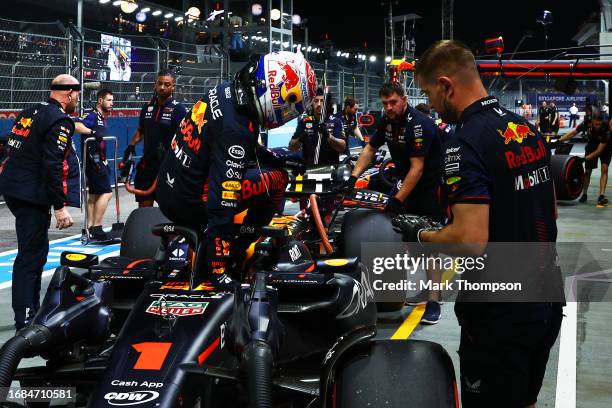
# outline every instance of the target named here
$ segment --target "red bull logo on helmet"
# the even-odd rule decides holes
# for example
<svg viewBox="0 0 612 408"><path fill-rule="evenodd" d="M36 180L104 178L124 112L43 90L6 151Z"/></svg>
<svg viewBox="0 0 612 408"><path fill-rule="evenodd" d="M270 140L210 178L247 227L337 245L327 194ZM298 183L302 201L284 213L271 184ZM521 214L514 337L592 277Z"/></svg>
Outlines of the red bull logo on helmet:
<svg viewBox="0 0 612 408"><path fill-rule="evenodd" d="M517 124L513 122L508 122L507 127L505 131L497 130L500 135L505 139L505 144L509 144L511 140L520 144L525 139L529 136L535 136L535 133L527 125L521 124Z"/></svg>

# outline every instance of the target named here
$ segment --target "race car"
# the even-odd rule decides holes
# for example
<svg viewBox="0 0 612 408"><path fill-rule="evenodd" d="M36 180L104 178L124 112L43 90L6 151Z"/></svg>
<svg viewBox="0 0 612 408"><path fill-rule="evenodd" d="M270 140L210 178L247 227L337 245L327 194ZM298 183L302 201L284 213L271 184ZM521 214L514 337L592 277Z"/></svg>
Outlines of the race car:
<svg viewBox="0 0 612 408"><path fill-rule="evenodd" d="M361 208L344 214L343 226L337 236L321 223L316 194L309 194L310 208L290 217L280 217L255 232L260 238L254 245L239 284L223 285L208 282L200 278L204 233L191 227L167 222L156 208L137 209L127 220L121 246L121 256L98 261L94 255L64 253L33 324L21 330L0 349L0 387L8 387L14 379L22 386L77 387L71 406L208 407L350 407L383 406L456 407L458 403L454 370L450 357L440 345L425 341L394 341L376 338L376 309L370 284L358 257L342 256L360 237L347 237L346 228L353 235L368 228L385 198L380 193L358 191L354 196L341 198L346 205ZM309 172L289 185L305 194L312 188L321 195L334 194L334 187L346 176L347 167L335 166L324 173L321 168ZM45 366L16 369L22 358L39 355L47 361ZM147 240L146 230L153 232Z"/></svg>

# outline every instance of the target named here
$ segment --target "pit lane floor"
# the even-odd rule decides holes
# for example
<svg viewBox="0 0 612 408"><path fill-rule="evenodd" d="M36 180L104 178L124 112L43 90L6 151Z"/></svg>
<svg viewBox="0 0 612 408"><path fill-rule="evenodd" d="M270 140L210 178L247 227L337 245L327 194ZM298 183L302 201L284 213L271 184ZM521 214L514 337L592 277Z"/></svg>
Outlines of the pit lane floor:
<svg viewBox="0 0 612 408"><path fill-rule="evenodd" d="M569 303L564 312L566 316L562 332L551 352L544 382L537 406L542 407L569 408L573 407L604 408L612 406L612 354L612 303L591 302ZM435 341L443 345L453 360L457 378L459 378L459 364L457 352L459 343L459 327L453 311L454 303L448 302L442 306L442 320L436 325L431 326L417 325L420 308L406 307L400 312L379 314L378 327L378 337L383 338L393 337ZM612 251L612 204L605 208L596 208L594 201L597 196L600 171L594 170L588 194L589 202L585 204L571 203L559 203L559 241L570 242L588 242L609 243L603 248ZM10 303L10 287L0 286L0 345L14 335L12 310ZM0 256L17 247L14 229L14 219L5 205L0 206ZM50 230L50 240L65 239L80 234L83 216L77 209L70 209L76 225L65 231ZM136 206L132 197L122 189L120 194L123 221ZM89 247L90 251L109 256L117 253L119 246L111 247ZM69 246L79 249L78 238L54 244L57 248ZM104 225L110 225L114 220L113 200L105 217ZM35 366L44 362L38 358L23 360L20 367ZM297 205L288 203L285 213L290 214L297 212ZM603 279L599 284L610 290L611 279ZM577 145L572 154L583 154L583 146ZM42 283L43 295L49 281L48 275ZM14 258L14 254L6 254L7 259ZM612 184L608 184L608 191L612 191Z"/></svg>

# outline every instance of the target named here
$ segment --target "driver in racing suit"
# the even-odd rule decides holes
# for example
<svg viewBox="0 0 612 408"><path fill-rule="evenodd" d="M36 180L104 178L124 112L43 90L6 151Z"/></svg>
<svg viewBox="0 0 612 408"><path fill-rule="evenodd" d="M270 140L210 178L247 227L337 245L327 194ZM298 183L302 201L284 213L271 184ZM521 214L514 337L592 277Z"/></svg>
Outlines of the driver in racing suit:
<svg viewBox="0 0 612 408"><path fill-rule="evenodd" d="M238 73L233 81L213 87L204 98L200 99L186 115L172 141L171 148L161 164L158 176L157 195L160 209L173 222L190 225L196 224L206 226L206 255L205 276L221 283L229 283L231 279L226 271L229 254L236 264L253 238L254 227L268 224L282 199L288 180L287 172L281 168L289 160L274 154L257 143L260 126L268 129L275 128L300 115L310 103L316 91L316 77L314 71L300 53L278 52L255 58ZM245 212L240 229L241 237L234 241L240 221L234 217ZM249 161L255 161L256 168L247 169Z"/></svg>

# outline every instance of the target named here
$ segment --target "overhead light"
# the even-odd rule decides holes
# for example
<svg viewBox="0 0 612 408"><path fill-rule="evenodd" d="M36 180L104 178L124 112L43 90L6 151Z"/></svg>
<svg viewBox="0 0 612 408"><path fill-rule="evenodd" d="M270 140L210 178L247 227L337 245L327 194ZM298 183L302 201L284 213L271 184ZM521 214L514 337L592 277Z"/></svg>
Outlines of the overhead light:
<svg viewBox="0 0 612 408"><path fill-rule="evenodd" d="M146 13L150 11L151 9L148 7L146 7L142 9L141 10L142 13Z"/></svg>
<svg viewBox="0 0 612 408"><path fill-rule="evenodd" d="M312 49L312 47L310 46L307 47L307 52L310 52Z"/></svg>
<svg viewBox="0 0 612 408"><path fill-rule="evenodd" d="M302 20L300 15L298 14L294 14L292 17L292 24L296 25L300 25Z"/></svg>
<svg viewBox="0 0 612 408"><path fill-rule="evenodd" d="M391 63L391 58L392 57L388 56L385 58L385 62L389 63L390 61Z"/></svg>
<svg viewBox="0 0 612 408"><path fill-rule="evenodd" d="M121 3L121 10L125 13L129 14L134 12L138 7L134 0L123 0Z"/></svg>
<svg viewBox="0 0 612 408"><path fill-rule="evenodd" d="M281 14L280 10L276 9L272 9L270 14L270 18L274 21L276 21L280 19L281 18Z"/></svg>
<svg viewBox="0 0 612 408"><path fill-rule="evenodd" d="M110 2L112 0L99 0L100 5L101 4L105 4Z"/></svg>
<svg viewBox="0 0 612 408"><path fill-rule="evenodd" d="M284 42L283 45L284 48L289 48L290 45L289 42Z"/></svg>
<svg viewBox="0 0 612 408"><path fill-rule="evenodd" d="M183 20L183 17L181 16L179 16L175 18L174 21L179 22Z"/></svg>
<svg viewBox="0 0 612 408"><path fill-rule="evenodd" d="M341 56L341 52L339 51L337 51L336 56L339 57Z"/></svg>
<svg viewBox="0 0 612 408"><path fill-rule="evenodd" d="M161 10L157 10L153 12L152 15L154 16L158 16L162 14L162 11Z"/></svg>
<svg viewBox="0 0 612 408"><path fill-rule="evenodd" d="M145 22L147 17L146 18L146 13L145 13L142 11L141 11L137 13L135 17L136 21L141 22L139 23L143 23Z"/></svg>
<svg viewBox="0 0 612 408"><path fill-rule="evenodd" d="M261 4L259 3L253 3L251 7L251 11L254 17L255 16L260 16L263 12L263 8Z"/></svg>
<svg viewBox="0 0 612 408"><path fill-rule="evenodd" d="M371 62L375 62L376 60L376 56L373 55L369 57L369 61Z"/></svg>
<svg viewBox="0 0 612 408"><path fill-rule="evenodd" d="M120 6L122 4L123 0L117 0L112 3L114 7L115 6Z"/></svg>
<svg viewBox="0 0 612 408"><path fill-rule="evenodd" d="M170 12L166 14L165 13L164 18L170 18L174 16L174 14Z"/></svg>

